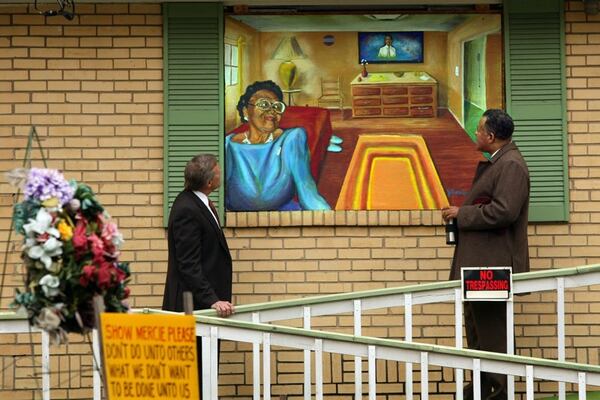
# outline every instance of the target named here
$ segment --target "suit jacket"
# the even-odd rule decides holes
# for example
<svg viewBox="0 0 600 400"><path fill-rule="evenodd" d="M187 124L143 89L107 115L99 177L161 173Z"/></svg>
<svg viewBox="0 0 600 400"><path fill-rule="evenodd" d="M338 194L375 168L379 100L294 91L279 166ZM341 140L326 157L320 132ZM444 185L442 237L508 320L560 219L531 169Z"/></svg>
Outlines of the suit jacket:
<svg viewBox="0 0 600 400"><path fill-rule="evenodd" d="M514 273L527 272L529 268L528 239L527 234L529 195L530 185L528 168L516 145L511 142L500 149L492 160L479 162L472 187L458 213L457 219L458 231L458 242L455 251L450 275L450 279L460 279L460 267L512 266Z"/></svg>
<svg viewBox="0 0 600 400"><path fill-rule="evenodd" d="M217 301L231 301L232 291L232 261L227 243L223 233L209 210L193 191L186 191L180 193L174 201L169 218L168 229L168 269L163 301L163 309L174 311L183 311L183 302L182 295L184 291L192 291L195 309L207 309Z"/></svg>

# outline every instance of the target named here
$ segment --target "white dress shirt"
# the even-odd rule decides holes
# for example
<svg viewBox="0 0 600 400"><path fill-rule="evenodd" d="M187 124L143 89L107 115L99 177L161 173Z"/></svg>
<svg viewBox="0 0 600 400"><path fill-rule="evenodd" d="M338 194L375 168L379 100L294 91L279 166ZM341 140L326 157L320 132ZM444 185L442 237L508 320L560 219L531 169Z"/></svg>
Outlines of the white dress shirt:
<svg viewBox="0 0 600 400"><path fill-rule="evenodd" d="M378 58L395 58L396 56L396 49L392 46L385 45L379 49Z"/></svg>
<svg viewBox="0 0 600 400"><path fill-rule="evenodd" d="M219 226L220 227L219 221L209 205L209 200L207 195L202 192L198 191L194 191L193 193L203 202L210 212L214 219L218 227Z"/></svg>

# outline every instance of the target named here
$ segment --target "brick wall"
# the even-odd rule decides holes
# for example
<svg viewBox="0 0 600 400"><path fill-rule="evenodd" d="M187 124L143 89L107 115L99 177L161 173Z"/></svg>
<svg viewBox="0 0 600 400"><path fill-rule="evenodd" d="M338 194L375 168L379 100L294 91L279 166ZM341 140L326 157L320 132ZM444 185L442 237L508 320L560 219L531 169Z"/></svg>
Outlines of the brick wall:
<svg viewBox="0 0 600 400"><path fill-rule="evenodd" d="M36 125L50 167L63 169L67 177L82 180L92 186L125 235L123 259L131 262L133 272L132 303L136 308L160 306L167 260L165 233L162 224L162 22L160 5L128 4L77 4L79 15L72 23L60 17L46 18L30 12L28 6L0 6L0 171L21 165L30 125ZM226 231L234 260L234 302L244 304L303 296L387 287L446 279L452 251L445 243L438 212L369 212L327 213L228 213ZM557 268L600 262L600 191L600 164L596 155L600 149L600 19L584 15L581 1L570 1L566 15L571 209L570 224L537 224L529 227L531 260L533 269ZM567 359L598 364L600 333L600 287L567 292ZM518 353L525 355L556 357L554 294L520 296L515 307ZM33 399L39 383L40 367L32 368L33 359L20 355L31 353L29 335L0 335L0 397L10 394L13 399ZM90 346L74 335L69 346L52 347L53 398L91 398ZM248 346L225 343L222 359L222 398L251 397L252 368ZM453 344L453 306L415 306L413 339L430 343ZM273 393L301 394L301 353L283 351L273 354ZM325 390L334 398L347 398L352 389L353 361L342 356L325 354ZM364 334L386 337L403 337L403 310L394 308L366 314ZM393 363L379 362L377 387L391 399L403 393L404 368ZM16 250L11 252L4 280L0 309L6 309L15 289L23 283ZM3 253L10 223L12 189L0 179L0 239ZM431 391L453 392L451 370L430 370ZM320 328L349 333L352 320L347 316L319 318L313 323ZM542 383L540 390L553 391L555 386ZM34 152L35 165L41 165L39 154ZM19 246L13 235L12 250Z"/></svg>

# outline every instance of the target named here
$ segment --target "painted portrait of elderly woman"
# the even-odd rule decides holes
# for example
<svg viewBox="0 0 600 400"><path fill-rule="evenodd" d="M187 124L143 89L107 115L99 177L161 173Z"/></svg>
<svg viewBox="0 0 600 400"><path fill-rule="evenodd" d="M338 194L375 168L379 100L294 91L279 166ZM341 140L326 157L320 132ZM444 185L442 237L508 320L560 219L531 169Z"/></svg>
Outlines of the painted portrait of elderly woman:
<svg viewBox="0 0 600 400"><path fill-rule="evenodd" d="M286 110L286 105L283 101L283 94L279 86L272 81L260 81L248 86L237 104L237 110L247 128L239 132L228 135L225 140L226 164L226 208L233 211L260 211L327 210L332 208L318 192L317 187L310 170L310 157L307 144L307 135L305 129L301 127L283 129L279 127L279 123Z"/></svg>

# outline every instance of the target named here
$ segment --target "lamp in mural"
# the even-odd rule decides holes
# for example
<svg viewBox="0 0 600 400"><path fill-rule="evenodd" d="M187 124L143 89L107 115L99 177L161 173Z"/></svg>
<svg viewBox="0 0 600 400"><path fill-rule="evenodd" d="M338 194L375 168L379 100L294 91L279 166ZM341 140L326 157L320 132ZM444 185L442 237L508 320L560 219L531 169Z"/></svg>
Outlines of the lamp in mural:
<svg viewBox="0 0 600 400"><path fill-rule="evenodd" d="M285 90L289 90L293 88L294 83L297 78L297 68L293 61L294 60L306 58L297 40L294 36L289 37L284 37L279 44L272 55L271 59L276 60L283 60L279 67L279 75Z"/></svg>

